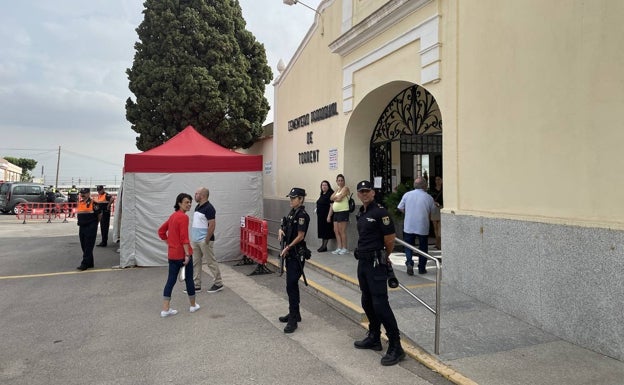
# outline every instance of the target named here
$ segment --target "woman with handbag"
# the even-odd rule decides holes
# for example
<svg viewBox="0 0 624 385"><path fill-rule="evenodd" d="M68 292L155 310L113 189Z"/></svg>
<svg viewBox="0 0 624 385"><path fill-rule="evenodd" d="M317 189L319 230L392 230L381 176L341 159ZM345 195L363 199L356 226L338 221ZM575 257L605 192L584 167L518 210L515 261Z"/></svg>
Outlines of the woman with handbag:
<svg viewBox="0 0 624 385"><path fill-rule="evenodd" d="M171 294L179 273L181 269L184 269L185 279L190 306L189 311L192 312L199 310L200 306L195 300L195 289L193 279L192 249L190 245L189 234L189 219L186 213L191 209L192 198L189 194L181 193L177 197L174 207L175 211L166 222L162 224L158 230L158 234L161 239L166 241L168 245L168 276L163 295L163 306L160 314L163 318L177 314L177 310L171 309L170 306Z"/></svg>
<svg viewBox="0 0 624 385"><path fill-rule="evenodd" d="M345 184L345 178L343 174L338 174L336 180L338 186L336 190L330 197L333 203L328 216L329 219L333 215L334 230L337 241L337 249L331 252L333 254L339 254L341 255L349 253L347 243L347 233L346 229L349 221L349 202L350 190Z"/></svg>

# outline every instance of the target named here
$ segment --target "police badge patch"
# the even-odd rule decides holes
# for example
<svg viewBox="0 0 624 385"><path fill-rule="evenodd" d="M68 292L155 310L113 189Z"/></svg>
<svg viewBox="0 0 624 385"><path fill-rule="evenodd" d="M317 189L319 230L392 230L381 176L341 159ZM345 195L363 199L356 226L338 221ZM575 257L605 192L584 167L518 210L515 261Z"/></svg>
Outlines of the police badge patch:
<svg viewBox="0 0 624 385"><path fill-rule="evenodd" d="M386 226L388 226L390 224L390 220L389 216L386 216L382 217L382 223Z"/></svg>
<svg viewBox="0 0 624 385"><path fill-rule="evenodd" d="M298 220L299 225L304 225L305 223L305 218L299 218L299 222Z"/></svg>

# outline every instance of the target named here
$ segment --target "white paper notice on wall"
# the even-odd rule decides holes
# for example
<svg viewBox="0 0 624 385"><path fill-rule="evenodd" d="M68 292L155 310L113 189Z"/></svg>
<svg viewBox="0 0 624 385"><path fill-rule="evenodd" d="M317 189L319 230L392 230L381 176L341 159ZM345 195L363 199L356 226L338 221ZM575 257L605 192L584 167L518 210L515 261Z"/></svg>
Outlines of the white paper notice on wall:
<svg viewBox="0 0 624 385"><path fill-rule="evenodd" d="M374 181L373 186L374 188L379 189L382 187L382 177L380 176L376 176L375 178L374 176Z"/></svg>
<svg viewBox="0 0 624 385"><path fill-rule="evenodd" d="M264 173L267 174L271 174L272 172L272 161L268 161L264 163Z"/></svg>
<svg viewBox="0 0 624 385"><path fill-rule="evenodd" d="M333 149L329 149L329 169L332 170L337 170L338 166L337 164L338 162L338 150L335 148L331 148Z"/></svg>

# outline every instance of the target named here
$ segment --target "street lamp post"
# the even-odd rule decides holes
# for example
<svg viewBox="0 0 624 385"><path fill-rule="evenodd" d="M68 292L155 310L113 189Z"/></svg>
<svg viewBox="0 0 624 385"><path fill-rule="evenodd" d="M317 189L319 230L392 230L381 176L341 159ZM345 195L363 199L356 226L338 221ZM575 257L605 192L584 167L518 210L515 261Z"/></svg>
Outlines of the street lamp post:
<svg viewBox="0 0 624 385"><path fill-rule="evenodd" d="M283 3L290 6L297 4L300 4L308 8L316 13L318 13L318 11L317 10L302 2L298 0L283 0Z"/></svg>

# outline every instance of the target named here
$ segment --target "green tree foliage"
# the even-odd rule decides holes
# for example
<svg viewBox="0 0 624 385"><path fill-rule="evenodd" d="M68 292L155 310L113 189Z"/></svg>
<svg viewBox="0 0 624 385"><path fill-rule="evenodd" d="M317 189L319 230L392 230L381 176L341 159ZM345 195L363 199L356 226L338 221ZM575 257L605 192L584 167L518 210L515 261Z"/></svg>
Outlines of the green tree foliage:
<svg viewBox="0 0 624 385"><path fill-rule="evenodd" d="M30 173L37 165L37 161L33 159L25 158L17 158L6 156L2 157L9 162L17 166L22 168L22 172L21 179L23 181L29 181L33 178Z"/></svg>
<svg viewBox="0 0 624 385"><path fill-rule="evenodd" d="M126 103L126 116L137 136L137 149L148 150L165 142L190 124L207 138L227 148L248 148L262 134L262 125L268 113L269 105L264 95L265 86L271 82L272 74L267 62L264 48L246 28L238 0L145 0L144 19L137 29L139 40L135 45L136 51L132 68L127 70L130 91L136 96L136 102L129 98Z"/></svg>

